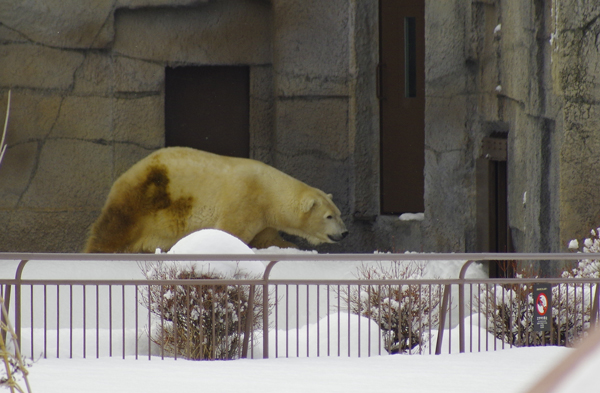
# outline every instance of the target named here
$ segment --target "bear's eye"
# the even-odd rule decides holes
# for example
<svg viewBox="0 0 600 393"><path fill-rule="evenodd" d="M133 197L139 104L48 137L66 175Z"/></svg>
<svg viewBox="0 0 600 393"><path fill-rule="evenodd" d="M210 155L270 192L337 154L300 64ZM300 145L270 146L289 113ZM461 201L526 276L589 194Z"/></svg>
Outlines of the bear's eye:
<svg viewBox="0 0 600 393"><path fill-rule="evenodd" d="M325 218L329 219L333 219L333 216L331 215L329 215Z"/></svg>

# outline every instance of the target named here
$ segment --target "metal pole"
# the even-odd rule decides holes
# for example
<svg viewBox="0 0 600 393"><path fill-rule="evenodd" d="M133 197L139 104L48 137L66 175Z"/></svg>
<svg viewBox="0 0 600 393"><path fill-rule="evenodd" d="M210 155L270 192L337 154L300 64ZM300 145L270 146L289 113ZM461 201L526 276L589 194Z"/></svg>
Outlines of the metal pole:
<svg viewBox="0 0 600 393"><path fill-rule="evenodd" d="M443 337L443 333L444 329L446 314L448 310L448 306L450 291L451 284L446 284L444 289L441 312L438 329L438 333L436 345L436 349L435 354L440 355L441 353Z"/></svg>
<svg viewBox="0 0 600 393"><path fill-rule="evenodd" d="M464 285L464 282L459 284L459 352L464 354L465 350L465 313ZM467 268L474 262L470 260L463 265L459 274L459 279L464 280Z"/></svg>

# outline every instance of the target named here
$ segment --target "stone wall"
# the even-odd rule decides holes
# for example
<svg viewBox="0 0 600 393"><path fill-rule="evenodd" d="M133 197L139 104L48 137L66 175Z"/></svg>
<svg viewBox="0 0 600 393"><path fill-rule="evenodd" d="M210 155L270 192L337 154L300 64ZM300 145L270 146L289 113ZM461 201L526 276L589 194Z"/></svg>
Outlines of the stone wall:
<svg viewBox="0 0 600 393"><path fill-rule="evenodd" d="M0 84L0 105L4 105L8 88L13 91L11 120L8 135L9 148L0 172L0 221L5 232L0 238L0 251L80 251L90 225L95 220L114 180L133 163L164 144L164 70L166 66L193 65L250 65L250 113L251 157L269 163L310 184L333 193L352 232L352 240L328 249L336 251L371 251L375 238L383 248L391 237L376 228L399 224L394 220L375 220L378 210L378 103L375 94L375 71L378 58L377 1L319 1L247 0L221 1L157 0L96 0L93 4L67 1L3 2L0 6ZM398 242L408 246L403 237Z"/></svg>
<svg viewBox="0 0 600 393"><path fill-rule="evenodd" d="M245 64L251 66L251 105L253 109L252 128L264 130L272 124L269 101L271 96L271 5L264 1L201 2L185 0L141 1L96 1L91 4L73 1L1 2L0 7L0 94L0 106L5 107L8 88L12 90L12 107L7 139L8 149L0 170L0 251L78 251L82 249L90 225L96 219L114 180L136 161L164 145L164 67L188 64ZM259 149L265 133L255 132L253 142Z"/></svg>
<svg viewBox="0 0 600 393"><path fill-rule="evenodd" d="M79 251L114 179L136 161L164 144L164 68L171 65L250 65L250 128L252 157L268 163L312 185L333 193L352 235L343 243L319 249L333 252L406 251L478 251L479 238L477 209L478 191L477 166L482 154L481 140L497 131L508 132L508 217L515 251L563 251L569 239L585 237L590 229L599 225L600 207L594 201L600 145L598 129L598 46L600 7L590 0L460 0L426 1L426 104L425 221L403 221L379 214L379 107L376 95L376 67L379 60L378 0L98 0L91 2L44 0L25 2L10 0L0 2L0 108L5 107L8 88L14 91L7 153L0 169L0 251Z"/></svg>

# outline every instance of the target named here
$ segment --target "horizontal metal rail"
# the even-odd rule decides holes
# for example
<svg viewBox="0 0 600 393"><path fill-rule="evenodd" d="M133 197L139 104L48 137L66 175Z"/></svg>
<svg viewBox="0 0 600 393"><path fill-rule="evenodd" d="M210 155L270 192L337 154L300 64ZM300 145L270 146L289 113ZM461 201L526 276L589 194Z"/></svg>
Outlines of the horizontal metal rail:
<svg viewBox="0 0 600 393"><path fill-rule="evenodd" d="M77 254L52 253L0 253L0 261L20 261L15 273L15 279L0 280L0 284L6 286L5 298L6 306L10 305L10 289L15 286L15 325L20 345L21 333L22 286L30 287L32 294L35 286L56 286L58 295L58 286L65 286L81 286L85 287L96 286L121 286L125 292L125 286L139 287L160 286L203 286L207 287L226 286L247 286L251 289L248 308L253 309L254 293L256 286L262 287L262 306L264 311L269 309L269 288L286 287L317 286L358 288L359 294L362 287L381 286L397 286L414 285L420 288L434 285L444 288L437 338L436 353L440 353L446 317L450 308L450 293L452 286L457 286L459 293L458 303L460 336L460 352L465 352L465 286L482 285L502 285L506 286L541 282L559 285L579 284L596 285L591 320L595 324L598 311L598 290L600 279L551 278L501 279L466 279L465 274L469 265L474 262L509 260L540 261L540 263L551 263L555 261L573 261L585 259L600 259L600 254L584 253L462 253L444 254L440 253L368 254L252 254L248 255L204 254ZM197 279L181 280L114 280L22 279L23 272L28 261L80 261L84 263L91 263L95 261L130 261L143 262L166 261L269 261L262 279L219 279L201 280ZM429 280L424 279L406 280L375 280L345 279L341 280L301 279L269 279L270 272L279 261L366 261L465 261L458 278ZM263 357L269 357L269 314L265 311L263 315ZM253 321L250 319L246 321L244 339L248 340ZM244 353L246 354L248 343L244 342Z"/></svg>

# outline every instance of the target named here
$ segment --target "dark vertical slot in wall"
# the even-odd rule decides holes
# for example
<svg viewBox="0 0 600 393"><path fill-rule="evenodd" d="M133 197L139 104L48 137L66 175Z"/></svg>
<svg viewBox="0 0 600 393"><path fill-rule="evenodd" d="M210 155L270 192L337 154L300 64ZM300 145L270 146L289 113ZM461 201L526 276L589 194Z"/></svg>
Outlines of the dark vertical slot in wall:
<svg viewBox="0 0 600 393"><path fill-rule="evenodd" d="M405 90L406 90L405 94L407 98L415 98L417 95L417 79L416 36L416 17L404 17L405 35Z"/></svg>
<svg viewBox="0 0 600 393"><path fill-rule="evenodd" d="M424 190L425 76L425 35L424 0L380 0L380 63L378 77L378 91L380 100L381 138L380 150L381 170L381 214L398 214L424 211Z"/></svg>
<svg viewBox="0 0 600 393"><path fill-rule="evenodd" d="M165 146L185 146L230 156L249 157L249 66L186 66L184 67L167 67L165 71Z"/></svg>

